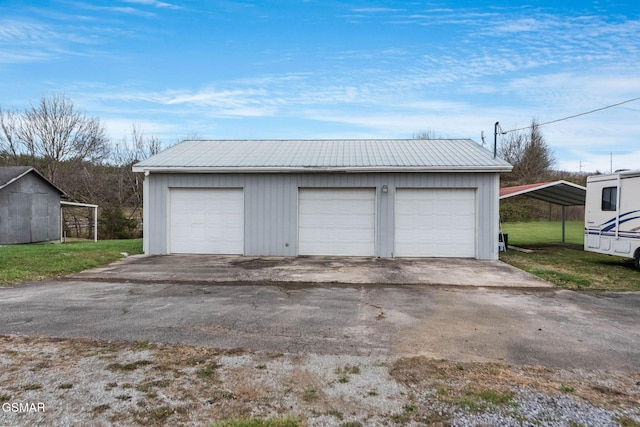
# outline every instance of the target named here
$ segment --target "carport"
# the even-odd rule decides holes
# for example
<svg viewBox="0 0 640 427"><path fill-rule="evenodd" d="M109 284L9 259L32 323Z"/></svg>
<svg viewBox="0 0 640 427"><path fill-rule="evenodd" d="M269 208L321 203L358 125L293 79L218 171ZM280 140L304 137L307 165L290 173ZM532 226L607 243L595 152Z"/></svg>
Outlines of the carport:
<svg viewBox="0 0 640 427"><path fill-rule="evenodd" d="M500 200L520 195L548 202L562 207L562 242L565 243L565 208L568 206L584 206L586 197L586 188L577 184L561 180L558 181L509 187L500 188Z"/></svg>

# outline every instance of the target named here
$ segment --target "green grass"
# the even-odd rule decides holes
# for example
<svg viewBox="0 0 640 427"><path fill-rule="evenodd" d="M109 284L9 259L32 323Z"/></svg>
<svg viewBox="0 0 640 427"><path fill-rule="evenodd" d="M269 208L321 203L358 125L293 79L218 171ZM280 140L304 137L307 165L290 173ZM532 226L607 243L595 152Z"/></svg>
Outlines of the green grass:
<svg viewBox="0 0 640 427"><path fill-rule="evenodd" d="M508 233L509 245L516 246L533 250L532 254L510 250L500 253L500 259L505 262L535 275L560 287L569 289L619 291L640 291L640 272L635 270L633 260L620 257L583 251L583 222L571 221L566 224L565 243L561 243L561 223L555 222L510 223L503 224L503 232Z"/></svg>
<svg viewBox="0 0 640 427"><path fill-rule="evenodd" d="M133 240L109 240L94 242L79 242L59 244L30 244L7 246L0 247L0 285L6 285L29 281L33 281L59 277L64 275L102 266L122 258L120 252L126 252L131 255L142 253L142 239Z"/></svg>
<svg viewBox="0 0 640 427"><path fill-rule="evenodd" d="M134 362L125 364L115 363L107 365L106 369L112 371L133 371L142 366L146 366L153 363L147 360L139 360Z"/></svg>
<svg viewBox="0 0 640 427"><path fill-rule="evenodd" d="M216 373L216 369L221 366L219 365L215 364L210 366L204 367L196 371L196 373L197 377L202 378L208 378L212 376Z"/></svg>
<svg viewBox="0 0 640 427"><path fill-rule="evenodd" d="M514 392L510 392L500 393L490 389L481 390L467 389L462 397L460 397L457 403L461 406L471 411L481 411L486 409L491 406L513 405Z"/></svg>
<svg viewBox="0 0 640 427"><path fill-rule="evenodd" d="M313 389L307 389L309 390L305 390L302 396L302 400L309 403L315 401L319 398L319 395L317 391Z"/></svg>
<svg viewBox="0 0 640 427"><path fill-rule="evenodd" d="M502 223L503 233L508 234L509 245L521 246L536 245L547 243L562 243L562 227L561 222L544 222L508 223ZM565 243L583 245L584 226L584 222L580 221L567 221L565 224Z"/></svg>
<svg viewBox="0 0 640 427"><path fill-rule="evenodd" d="M560 390L566 393L573 393L575 390L575 388L570 386L567 386L563 384L560 385Z"/></svg>

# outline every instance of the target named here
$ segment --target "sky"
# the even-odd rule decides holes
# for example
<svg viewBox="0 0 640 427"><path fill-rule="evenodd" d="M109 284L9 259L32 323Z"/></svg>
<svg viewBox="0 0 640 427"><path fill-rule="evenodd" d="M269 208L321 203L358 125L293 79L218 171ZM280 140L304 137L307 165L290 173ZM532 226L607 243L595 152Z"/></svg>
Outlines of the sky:
<svg viewBox="0 0 640 427"><path fill-rule="evenodd" d="M618 169L640 169L640 100L609 106L640 97L640 4L637 0L559 1L399 1L321 0L317 1L73 0L28 1L0 0L0 109L24 109L41 98L59 93L69 98L77 110L100 119L113 143L130 137L132 126L168 145L187 138L228 139L303 139L408 138L425 131L442 138L470 138L492 150L496 121L504 132L525 127L534 119L541 123L552 122L540 128L556 159L555 168L573 172L607 172Z"/></svg>

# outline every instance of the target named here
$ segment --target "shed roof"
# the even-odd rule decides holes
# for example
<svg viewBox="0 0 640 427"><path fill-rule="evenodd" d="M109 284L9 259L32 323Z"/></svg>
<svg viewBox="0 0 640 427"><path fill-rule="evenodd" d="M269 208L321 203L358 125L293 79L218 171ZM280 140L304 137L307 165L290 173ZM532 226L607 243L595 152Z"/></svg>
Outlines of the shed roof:
<svg viewBox="0 0 640 427"><path fill-rule="evenodd" d="M256 172L337 171L349 172L390 171L466 171L499 172L510 171L513 167L502 159L494 158L491 152L469 139L435 139L431 140L409 139L376 139L372 140L187 140L133 166L133 172Z"/></svg>
<svg viewBox="0 0 640 427"><path fill-rule="evenodd" d="M8 186L14 182L18 180L24 176L30 173L34 173L60 193L62 195L66 194L62 190L55 185L34 168L29 166L11 166L7 167L0 167L0 190Z"/></svg>
<svg viewBox="0 0 640 427"><path fill-rule="evenodd" d="M555 204L565 206L571 206L584 205L586 196L586 187L562 180L558 181L533 184L511 187L505 187L500 189L500 199L521 195L541 200Z"/></svg>

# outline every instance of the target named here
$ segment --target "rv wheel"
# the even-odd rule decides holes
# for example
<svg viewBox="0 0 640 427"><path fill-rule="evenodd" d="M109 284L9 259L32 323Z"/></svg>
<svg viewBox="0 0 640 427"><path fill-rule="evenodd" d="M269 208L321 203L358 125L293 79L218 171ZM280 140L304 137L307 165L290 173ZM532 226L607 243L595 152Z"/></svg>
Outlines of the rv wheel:
<svg viewBox="0 0 640 427"><path fill-rule="evenodd" d="M636 251L635 256L635 266L637 270L640 270L640 249Z"/></svg>

